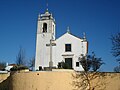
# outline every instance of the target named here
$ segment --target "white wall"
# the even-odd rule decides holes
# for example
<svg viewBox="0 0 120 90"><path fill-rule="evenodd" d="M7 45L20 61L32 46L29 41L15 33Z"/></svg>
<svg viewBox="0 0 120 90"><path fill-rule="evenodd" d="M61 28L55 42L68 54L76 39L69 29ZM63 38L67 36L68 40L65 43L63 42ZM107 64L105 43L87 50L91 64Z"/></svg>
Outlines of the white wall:
<svg viewBox="0 0 120 90"><path fill-rule="evenodd" d="M76 67L76 62L78 62L78 58L79 58L81 54L86 54L86 48L84 48L85 47L87 46L84 46L83 47L82 49L83 41L82 43L82 39L76 37L68 33L65 33L65 34L56 40L56 47L53 47L53 54L54 52L53 57L54 65L57 66L59 61L60 63L63 59L64 62L64 58L72 58L73 60L72 64L74 69L78 71L78 70L82 71L83 69L81 65L79 66L81 67ZM71 52L65 52L65 44L71 44L72 50ZM84 44L85 45L85 42Z"/></svg>
<svg viewBox="0 0 120 90"><path fill-rule="evenodd" d="M46 46L46 44L50 44L50 41L52 38L55 39L55 23L53 19L42 19L42 17L40 18L39 16L38 21L37 30L36 45L36 50L35 65L35 70L39 70L39 66L45 67L49 67L50 55L50 46ZM43 30L43 24L46 23L47 25L47 32L44 33ZM49 18L49 15L52 15L47 12L44 12L46 13L41 15L45 16Z"/></svg>
<svg viewBox="0 0 120 90"><path fill-rule="evenodd" d="M49 67L50 55L50 46L46 46L46 44L50 44L51 35L53 34L49 33L46 33L44 34L37 34L37 38L36 47L36 57L35 66L35 70L39 70L39 66L45 67Z"/></svg>

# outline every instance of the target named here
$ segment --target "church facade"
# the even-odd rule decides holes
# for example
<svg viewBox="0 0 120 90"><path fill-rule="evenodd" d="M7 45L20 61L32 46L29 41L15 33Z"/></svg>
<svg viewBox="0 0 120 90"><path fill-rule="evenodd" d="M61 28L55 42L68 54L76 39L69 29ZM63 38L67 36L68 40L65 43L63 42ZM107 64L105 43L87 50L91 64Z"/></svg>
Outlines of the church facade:
<svg viewBox="0 0 120 90"><path fill-rule="evenodd" d="M60 62L64 62L69 68L69 69L73 69L77 71L83 71L83 69L79 61L80 61L80 57L83 55L86 55L88 50L88 43L86 39L86 37L84 34L83 38L79 38L75 36L70 33L69 29L68 27L67 32L57 39L56 38L55 34L56 32L56 26L55 21L51 13L50 14L48 10L47 9L45 13L38 16L37 34L36 39L36 48L35 65L35 70L39 70L40 68L44 69L46 67L54 67L58 68L58 64L60 64Z"/></svg>

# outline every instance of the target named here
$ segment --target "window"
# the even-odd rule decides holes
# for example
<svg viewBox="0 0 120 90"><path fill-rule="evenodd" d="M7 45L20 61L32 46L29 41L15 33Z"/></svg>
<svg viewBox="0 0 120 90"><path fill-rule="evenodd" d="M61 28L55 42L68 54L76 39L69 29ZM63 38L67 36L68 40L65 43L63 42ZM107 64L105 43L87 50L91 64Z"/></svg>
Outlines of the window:
<svg viewBox="0 0 120 90"><path fill-rule="evenodd" d="M76 62L76 67L79 67L79 62Z"/></svg>
<svg viewBox="0 0 120 90"><path fill-rule="evenodd" d="M47 23L44 23L43 26L43 33L47 32Z"/></svg>
<svg viewBox="0 0 120 90"><path fill-rule="evenodd" d="M71 44L65 44L65 51L67 52L71 52Z"/></svg>

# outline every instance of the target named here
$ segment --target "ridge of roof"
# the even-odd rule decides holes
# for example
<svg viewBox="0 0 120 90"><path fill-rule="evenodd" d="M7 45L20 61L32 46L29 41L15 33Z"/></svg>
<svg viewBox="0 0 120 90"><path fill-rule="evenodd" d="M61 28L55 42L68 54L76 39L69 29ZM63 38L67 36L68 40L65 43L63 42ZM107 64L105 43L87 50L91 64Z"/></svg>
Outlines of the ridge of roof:
<svg viewBox="0 0 120 90"><path fill-rule="evenodd" d="M72 35L73 36L79 39L84 39L82 38L77 36L69 32L67 32L65 33L56 39L57 40L66 34Z"/></svg>

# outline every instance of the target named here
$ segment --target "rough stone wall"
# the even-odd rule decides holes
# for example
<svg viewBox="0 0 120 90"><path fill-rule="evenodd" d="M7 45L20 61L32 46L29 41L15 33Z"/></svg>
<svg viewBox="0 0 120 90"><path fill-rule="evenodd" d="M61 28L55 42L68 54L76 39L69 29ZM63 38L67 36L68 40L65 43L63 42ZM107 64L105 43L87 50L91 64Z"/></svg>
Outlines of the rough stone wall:
<svg viewBox="0 0 120 90"><path fill-rule="evenodd" d="M13 90L71 90L72 86L71 85L72 82L70 81L72 81L71 72L51 72L47 71L49 72L36 72L22 73L18 73L11 76L13 77L11 77L13 81L12 80L12 84Z"/></svg>
<svg viewBox="0 0 120 90"><path fill-rule="evenodd" d="M0 83L5 80L7 79L7 77L11 74L8 73L6 74L0 74Z"/></svg>
<svg viewBox="0 0 120 90"><path fill-rule="evenodd" d="M6 73L8 74L0 74L0 90L13 90L11 89L10 88L11 84L10 86L11 82L9 75L10 77L10 73Z"/></svg>
<svg viewBox="0 0 120 90"><path fill-rule="evenodd" d="M74 71L64 71L60 70L62 71L51 71L53 72L49 71L45 72L43 71L33 72L15 73L8 78L4 81L1 83L0 84L0 90L76 90L73 85L72 83L73 81L72 73L73 75ZM104 81L102 82L106 82L105 88L106 87L104 90L120 90L120 73L107 73L107 78L103 79L100 79ZM8 87L4 89L3 87L7 87L6 86ZM97 90L102 90L100 89L94 89ZM97 81L93 82L96 83L96 82Z"/></svg>

